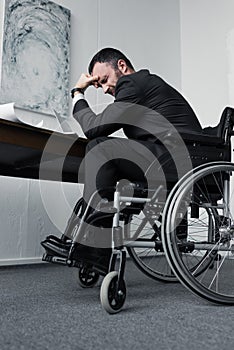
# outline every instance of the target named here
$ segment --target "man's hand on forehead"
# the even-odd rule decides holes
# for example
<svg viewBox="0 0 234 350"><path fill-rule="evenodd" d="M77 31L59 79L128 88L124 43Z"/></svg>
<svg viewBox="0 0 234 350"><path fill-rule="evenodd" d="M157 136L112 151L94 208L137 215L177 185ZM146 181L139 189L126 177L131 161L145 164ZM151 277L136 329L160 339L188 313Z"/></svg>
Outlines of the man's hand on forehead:
<svg viewBox="0 0 234 350"><path fill-rule="evenodd" d="M96 87L97 82L99 79L100 78L96 75L94 76L84 73L82 73L76 85L76 87L83 89L86 89L88 86L93 85Z"/></svg>
<svg viewBox="0 0 234 350"><path fill-rule="evenodd" d="M96 88L100 87L99 81L100 77L98 75L94 75L94 77L92 74L93 82L92 80L92 85Z"/></svg>

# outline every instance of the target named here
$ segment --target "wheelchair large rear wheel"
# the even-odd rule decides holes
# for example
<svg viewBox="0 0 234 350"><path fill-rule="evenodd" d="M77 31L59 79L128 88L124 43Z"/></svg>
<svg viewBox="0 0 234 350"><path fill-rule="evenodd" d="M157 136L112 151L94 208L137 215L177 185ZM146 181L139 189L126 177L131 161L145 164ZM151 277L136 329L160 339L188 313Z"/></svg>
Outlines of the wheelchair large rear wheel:
<svg viewBox="0 0 234 350"><path fill-rule="evenodd" d="M217 162L208 164L197 170L191 175L185 178L175 190L168 200L165 206L162 225L162 233L164 250L171 267L178 279L195 294L208 300L216 303L234 305L234 231L233 212L230 185L231 176L234 170L234 164L223 162ZM186 239L179 240L176 231L179 221L186 216L186 224L188 233ZM189 268L196 260L195 268Z"/></svg>

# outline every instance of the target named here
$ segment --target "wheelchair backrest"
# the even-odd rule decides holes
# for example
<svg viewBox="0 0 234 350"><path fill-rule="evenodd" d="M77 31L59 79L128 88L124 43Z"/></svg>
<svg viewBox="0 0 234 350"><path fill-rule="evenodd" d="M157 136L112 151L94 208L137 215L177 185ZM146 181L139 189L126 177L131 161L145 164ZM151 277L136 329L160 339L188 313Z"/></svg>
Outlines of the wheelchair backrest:
<svg viewBox="0 0 234 350"><path fill-rule="evenodd" d="M234 119L234 109L230 107L226 107L223 112L217 126L204 128L202 133L198 134L199 133L188 134L186 133L180 134L187 148L193 168L206 163L217 161L231 161L231 136L234 135L233 131ZM164 154L159 160L161 165L164 169L164 173L171 188L177 182L178 178L175 164L169 152L168 154ZM177 164L183 170L183 155L181 155L181 164ZM173 147L177 147L176 143L171 146Z"/></svg>
<svg viewBox="0 0 234 350"><path fill-rule="evenodd" d="M221 116L220 120L217 126L213 127L207 127L203 129L203 134L205 135L209 135L218 137L223 144L227 144L230 142L230 138L233 134L234 116L234 109L230 107L226 107L223 112Z"/></svg>
<svg viewBox="0 0 234 350"><path fill-rule="evenodd" d="M182 135L182 136L189 151L193 165L194 167L204 163L215 161L231 161L231 136L234 135L233 131L234 121L234 109L230 107L226 107L223 112L221 116L220 120L217 126L213 127L206 127L200 135Z"/></svg>
<svg viewBox="0 0 234 350"><path fill-rule="evenodd" d="M217 126L204 128L202 133L198 134L187 134L183 133L181 136L187 148L192 165L193 168L206 163L217 161L231 161L231 136L233 136L234 116L234 109L230 107L226 107L223 112ZM169 148L172 147L176 148L177 146L172 137L172 143L169 142L168 152L159 157L159 159L150 165L146 173L157 183L158 161L163 169L167 183L167 188L169 192L179 179L177 171L178 166L183 170L183 161L187 161L181 154L181 164L175 164L175 160L171 156ZM208 184L212 193L217 191L216 186L212 181ZM220 178L218 183L222 184L223 182ZM167 136L170 142L170 135Z"/></svg>

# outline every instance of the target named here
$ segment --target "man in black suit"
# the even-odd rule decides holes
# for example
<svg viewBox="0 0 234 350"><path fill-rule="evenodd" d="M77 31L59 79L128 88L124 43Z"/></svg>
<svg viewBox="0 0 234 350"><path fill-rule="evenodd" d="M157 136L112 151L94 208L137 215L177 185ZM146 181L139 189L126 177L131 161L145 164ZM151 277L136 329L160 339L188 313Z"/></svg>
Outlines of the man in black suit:
<svg viewBox="0 0 234 350"><path fill-rule="evenodd" d="M81 126L88 139L92 140L87 147L87 154L93 149L98 148L90 155L85 164L86 176L84 196L87 201L96 188L97 189L114 186L119 179L136 180L144 180L144 171L153 160L148 158L144 150L150 150L156 158L166 152L165 147L156 141L163 141L171 129L178 132L197 133L202 131L200 124L194 112L182 95L158 76L151 73L145 69L136 72L128 58L121 52L112 48L106 48L101 50L94 56L89 65L89 74L82 74L75 87L72 91L74 109L72 114ZM92 85L97 88L102 87L104 94L109 94L115 98L114 103L110 104L103 112L97 115L92 111L84 95L85 90ZM122 128L128 139L111 139L107 136ZM141 146L136 155L136 143L128 140L137 141ZM106 192L105 196L111 199ZM132 160L131 164L127 162Z"/></svg>
<svg viewBox="0 0 234 350"><path fill-rule="evenodd" d="M178 135L183 132L190 133L198 133L202 131L200 124L194 112L182 95L158 76L145 69L136 72L129 60L121 51L111 48L106 48L101 50L94 56L89 65L89 73L81 75L76 85L71 92L73 100L73 115L80 125L89 141L85 159L85 180L84 199L86 204L94 191L99 190L101 197L107 198L110 202L113 198L113 188L118 180L125 179L135 181L150 182L147 170L151 164L164 155L168 156L169 152L167 147L168 135ZM90 86L101 87L104 93L112 96L116 99L101 113L97 115L93 112L85 98L85 90ZM78 256L85 258L88 253L92 255L92 251L87 252L81 244L78 248ZM127 138L109 137L112 133L120 129L124 132ZM57 247L53 248L53 241L44 241L43 246L47 249L57 252ZM163 175L160 171L161 167L157 167L157 171L152 173L154 178L159 175L163 180ZM109 249L106 255L104 264L108 264L110 253ZM184 165L176 164L178 169L186 171ZM101 189L111 188L110 191L101 192ZM181 153L181 159L186 157ZM173 146L170 151L173 153Z"/></svg>

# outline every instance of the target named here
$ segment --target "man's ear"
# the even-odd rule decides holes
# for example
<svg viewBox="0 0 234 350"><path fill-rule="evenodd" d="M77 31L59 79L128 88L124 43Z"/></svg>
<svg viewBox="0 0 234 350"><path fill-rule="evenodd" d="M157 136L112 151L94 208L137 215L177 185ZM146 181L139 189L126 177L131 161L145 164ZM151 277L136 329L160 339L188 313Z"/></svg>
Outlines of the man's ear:
<svg viewBox="0 0 234 350"><path fill-rule="evenodd" d="M117 63L118 67L118 68L121 72L122 74L126 74L127 70L128 72L128 67L125 61L126 60L120 59L119 59Z"/></svg>

